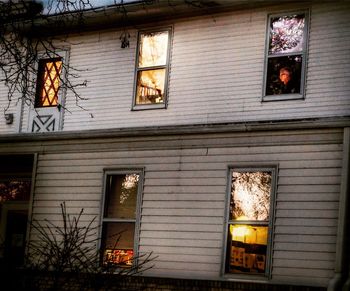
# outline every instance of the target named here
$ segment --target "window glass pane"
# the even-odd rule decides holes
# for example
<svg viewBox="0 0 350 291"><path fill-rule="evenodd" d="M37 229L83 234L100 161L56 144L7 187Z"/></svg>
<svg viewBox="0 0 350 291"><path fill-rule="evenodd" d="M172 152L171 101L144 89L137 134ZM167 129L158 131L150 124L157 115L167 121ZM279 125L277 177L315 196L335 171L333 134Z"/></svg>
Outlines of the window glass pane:
<svg viewBox="0 0 350 291"><path fill-rule="evenodd" d="M109 263L128 266L132 265L133 252L134 242L134 235L135 223L104 223L103 226L102 248L103 250L103 264Z"/></svg>
<svg viewBox="0 0 350 291"><path fill-rule="evenodd" d="M302 55L295 55L293 56L268 58L267 80L266 91L266 95L291 94L300 93L301 80L302 60Z"/></svg>
<svg viewBox="0 0 350 291"><path fill-rule="evenodd" d="M105 210L104 217L109 218L136 218L136 209L137 195L139 176L138 174L122 174L120 175L108 175L106 183L106 191Z"/></svg>
<svg viewBox="0 0 350 291"><path fill-rule="evenodd" d="M0 204L5 202L8 201L29 201L31 184L29 180L28 181L12 180L7 180L9 181L4 181L0 182Z"/></svg>
<svg viewBox="0 0 350 291"><path fill-rule="evenodd" d="M229 245L228 250L229 251L228 256L229 259L228 264L228 271L232 273L264 273L266 268L267 241L268 239L268 226L240 225L230 225L229 230L228 241Z"/></svg>
<svg viewBox="0 0 350 291"><path fill-rule="evenodd" d="M286 16L271 18L270 27L269 52L268 54L301 52L303 49L303 44L305 19L305 15L292 15L290 16Z"/></svg>
<svg viewBox="0 0 350 291"><path fill-rule="evenodd" d="M168 41L169 33L167 30L162 32L143 33L140 35L139 46L139 68L154 66L166 65L168 45Z"/></svg>
<svg viewBox="0 0 350 291"><path fill-rule="evenodd" d="M269 217L271 182L271 172L262 172L258 171L256 172L233 172L232 175L231 194L230 205L230 220L235 220L264 221L268 221Z"/></svg>
<svg viewBox="0 0 350 291"><path fill-rule="evenodd" d="M56 106L58 103L58 94L60 83L60 75L62 68L62 60L59 58L55 59L45 60L40 60L38 70L38 78L37 83L38 81L37 93L35 105L37 107L41 107Z"/></svg>
<svg viewBox="0 0 350 291"><path fill-rule="evenodd" d="M155 104L164 102L163 98L164 94L165 80L165 69L157 69L155 70L147 70L138 72L137 81L136 104L148 104L152 103Z"/></svg>

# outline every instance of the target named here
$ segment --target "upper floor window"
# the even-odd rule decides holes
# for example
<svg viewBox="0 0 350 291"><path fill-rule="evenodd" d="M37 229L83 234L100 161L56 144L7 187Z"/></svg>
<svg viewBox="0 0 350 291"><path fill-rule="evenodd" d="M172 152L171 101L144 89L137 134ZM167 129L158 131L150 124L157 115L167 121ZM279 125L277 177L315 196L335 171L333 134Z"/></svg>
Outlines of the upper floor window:
<svg viewBox="0 0 350 291"><path fill-rule="evenodd" d="M136 66L135 89L135 93L133 107L135 109L158 108L166 108L168 70L169 64L169 57L171 33L171 28L154 31L140 32L138 38L138 45Z"/></svg>
<svg viewBox="0 0 350 291"><path fill-rule="evenodd" d="M248 169L231 169L229 178L231 187L229 194L229 213L227 223L227 245L225 271L226 273L258 275L268 275L269 271L270 261L272 219L273 191L275 168L250 168Z"/></svg>
<svg viewBox="0 0 350 291"><path fill-rule="evenodd" d="M62 69L62 58L59 57L55 58L43 59L39 60L38 69L37 84L35 102L35 108L42 107L50 107L58 105L58 97L60 86L60 77Z"/></svg>
<svg viewBox="0 0 350 291"><path fill-rule="evenodd" d="M263 96L263 101L278 100L285 100L303 98L304 94L305 70L307 43L307 21L308 23L307 13L293 13L281 15L272 15L269 17L268 30L267 34L268 38L266 50L266 58L265 81Z"/></svg>
<svg viewBox="0 0 350 291"><path fill-rule="evenodd" d="M105 177L105 193L104 208L102 220L102 239L101 243L103 259L102 260L103 264L115 265L123 267L127 267L132 265L136 250L135 244L137 235L136 231L138 218L138 199L141 187L140 186L141 173L137 171L117 172L107 173Z"/></svg>

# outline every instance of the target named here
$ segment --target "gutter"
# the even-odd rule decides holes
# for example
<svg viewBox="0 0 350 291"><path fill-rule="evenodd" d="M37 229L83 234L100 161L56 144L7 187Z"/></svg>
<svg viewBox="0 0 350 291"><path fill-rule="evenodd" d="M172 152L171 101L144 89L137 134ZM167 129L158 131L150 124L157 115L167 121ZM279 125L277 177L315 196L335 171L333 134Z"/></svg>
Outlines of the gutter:
<svg viewBox="0 0 350 291"><path fill-rule="evenodd" d="M339 205L338 226L336 248L335 269L335 273L334 277L330 280L327 291L339 291L341 290L346 291L350 291L350 274L345 274L348 266L346 266L349 262L348 252L350 248L348 244L347 237L350 233L348 230L347 221L350 219L349 214L349 202L350 204L349 193L350 185L349 180L350 152L350 127L344 128L343 147L343 162L342 166L341 187L340 192ZM346 283L344 284L345 279Z"/></svg>
<svg viewBox="0 0 350 291"><path fill-rule="evenodd" d="M245 132L267 131L290 130L324 129L343 128L350 127L350 117L346 116L342 117L297 119L277 121L243 122L220 123L208 124L174 125L139 127L113 128L72 131L63 131L39 133L29 133L6 134L0 135L0 142L16 142L37 141L58 140L81 139L104 138L127 137L138 137L153 136L170 135L193 134L208 134L212 133Z"/></svg>

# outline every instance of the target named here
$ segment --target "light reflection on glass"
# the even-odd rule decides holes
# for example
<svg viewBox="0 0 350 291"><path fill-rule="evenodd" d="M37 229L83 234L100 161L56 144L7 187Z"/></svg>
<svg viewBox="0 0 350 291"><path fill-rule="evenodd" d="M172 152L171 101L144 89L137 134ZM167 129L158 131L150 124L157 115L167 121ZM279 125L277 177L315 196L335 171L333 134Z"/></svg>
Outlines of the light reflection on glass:
<svg viewBox="0 0 350 291"><path fill-rule="evenodd" d="M238 241L243 243L254 244L267 245L268 232L268 228L265 226L261 226L241 225L230 225L230 230L233 242L234 241Z"/></svg>
<svg viewBox="0 0 350 291"><path fill-rule="evenodd" d="M10 180L6 181L0 182L0 204L7 201L27 201L29 200L30 192L30 188L31 182L29 181L13 180Z"/></svg>
<svg viewBox="0 0 350 291"><path fill-rule="evenodd" d="M139 176L138 174L122 174L118 175L107 175L107 183L105 207L105 217L112 218L135 218L136 214L136 207L137 195Z"/></svg>
<svg viewBox="0 0 350 291"><path fill-rule="evenodd" d="M271 172L233 172L232 176L231 203L231 219L237 219L240 217L245 216L247 220L252 220L267 221L269 217L270 194L271 188Z"/></svg>
<svg viewBox="0 0 350 291"><path fill-rule="evenodd" d="M271 19L270 29L270 33L269 54L284 53L301 52L303 49L303 36L305 21L305 15L294 15L292 16L285 16Z"/></svg>
<svg viewBox="0 0 350 291"><path fill-rule="evenodd" d="M168 43L169 31L164 31L162 32L148 33L144 33L140 35L139 59L139 68L143 68L148 67L165 65L167 58Z"/></svg>
<svg viewBox="0 0 350 291"><path fill-rule="evenodd" d="M128 174L130 175L125 175L124 182L123 180L122 185L120 199L120 204L122 204L129 198L130 194L135 193L137 190L138 183L139 179L139 175L137 174Z"/></svg>

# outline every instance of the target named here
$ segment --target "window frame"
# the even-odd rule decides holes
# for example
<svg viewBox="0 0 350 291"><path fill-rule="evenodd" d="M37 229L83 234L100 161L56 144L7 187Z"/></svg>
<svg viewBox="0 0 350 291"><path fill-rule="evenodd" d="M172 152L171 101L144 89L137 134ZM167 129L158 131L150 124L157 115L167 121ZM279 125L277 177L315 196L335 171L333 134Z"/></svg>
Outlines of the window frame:
<svg viewBox="0 0 350 291"><path fill-rule="evenodd" d="M70 51L70 47L63 47L58 50L53 52L39 52L35 67L35 72L32 72L31 75L35 83L33 86L34 93L34 97L31 101L28 110L27 122L26 126L28 132L45 132L58 131L62 130L63 126L63 121L65 108L66 96L67 88L61 84L66 81L69 68ZM39 60L52 59L56 58L61 58L62 66L60 76L60 87L57 95L58 99L57 101L57 105L53 106L36 107L37 89L38 82L39 64ZM42 117L49 117L49 122L54 121L54 126L53 130L33 131L33 123ZM22 101L21 107L23 111L24 103ZM43 125L44 128L47 125Z"/></svg>
<svg viewBox="0 0 350 291"><path fill-rule="evenodd" d="M139 238L141 214L141 209L143 189L144 177L144 169L137 168L135 169L104 169L103 176L102 195L100 213L100 222L99 237L98 248L101 252L101 257L100 264L104 263L103 262L103 255L104 253L102 248L103 244L103 227L104 223L135 223L134 231L133 252L133 265L137 265L139 252L138 250L139 242ZM119 175L126 175L129 174L138 174L139 176L135 210L135 219L127 218L109 218L105 217L105 207L107 195L107 180L108 176Z"/></svg>
<svg viewBox="0 0 350 291"><path fill-rule="evenodd" d="M223 278L233 278L256 281L257 280L261 280L265 281L271 279L272 261L274 225L276 206L275 208L276 201L278 165L263 165L261 166L229 166L227 177L226 204L224 224L224 236L222 252L222 268L221 273ZM271 185L270 198L269 221L266 223L258 221L244 221L230 220L230 206L231 200L232 176L233 172L271 172ZM259 274L241 273L230 273L226 271L227 267L228 253L228 238L229 226L232 224L253 225L260 226L268 226L268 234L266 256L266 262L265 273Z"/></svg>
<svg viewBox="0 0 350 291"><path fill-rule="evenodd" d="M301 10L285 11L277 13L272 13L267 15L266 30L265 51L264 54L264 68L263 83L262 102L275 101L296 100L301 99L305 99L306 76L308 51L309 30L310 10L308 9L303 9ZM305 18L304 28L303 33L304 37L303 42L303 48L301 52L284 53L279 53L273 56L269 56L270 29L271 18L294 15L304 14ZM268 65L269 59L273 58L293 56L294 55L301 55L302 57L301 69L300 82L300 93L293 93L270 95L266 95L267 82L268 76Z"/></svg>
<svg viewBox="0 0 350 291"><path fill-rule="evenodd" d="M144 110L155 109L166 109L168 104L168 88L169 80L170 62L172 46L173 32L173 26L168 26L164 27L160 27L149 29L139 30L137 36L136 53L135 62L134 81L133 92L132 111ZM139 62L140 42L140 38L142 34L152 33L159 32L165 32L168 31L168 45L166 59L166 64L164 65L149 66L147 67L139 68ZM164 102L156 104L136 104L138 76L139 72L150 70L156 70L158 69L165 69L164 92Z"/></svg>

